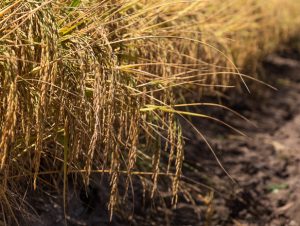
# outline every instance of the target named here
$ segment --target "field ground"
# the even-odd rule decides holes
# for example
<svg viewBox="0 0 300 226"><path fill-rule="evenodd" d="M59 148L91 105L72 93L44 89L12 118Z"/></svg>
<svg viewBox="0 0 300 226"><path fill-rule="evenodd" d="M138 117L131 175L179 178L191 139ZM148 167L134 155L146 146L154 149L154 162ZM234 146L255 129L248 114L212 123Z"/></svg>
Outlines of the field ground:
<svg viewBox="0 0 300 226"><path fill-rule="evenodd" d="M277 59L266 65L269 81L274 81L274 85L279 91L265 90L260 94L246 95L233 99L231 107L245 116L257 125L257 127L251 126L241 120L235 120L228 114L222 117L227 121L233 122L235 127L246 133L248 137L229 135L227 130L220 130L217 137L214 133L207 136L225 168L238 184L232 183L229 179L225 179L225 174L213 159L208 160L211 155L208 151L200 152L196 149L202 143L194 138L188 149L186 160L190 165L199 165L199 172L203 172L212 182L211 186L217 191L214 203L215 214L212 220L212 225L234 225L300 225L300 197L299 193L300 183L299 179L300 171L300 63L292 60L276 57ZM191 177L197 180L197 175L192 173ZM234 186L234 192L230 192ZM195 225L195 221L189 225Z"/></svg>
<svg viewBox="0 0 300 226"><path fill-rule="evenodd" d="M211 187L214 192L214 197L211 207L212 211L208 211L200 200L192 205L180 199L176 210L152 205L143 208L136 202L134 220L126 219L117 213L112 222L108 224L108 215L103 212L107 191L98 186L91 187L89 200L74 198L69 207L68 225L190 225L248 225L286 225L295 226L300 225L300 183L299 179L300 175L300 62L296 56L293 61L282 56L274 56L265 65L265 72L268 78L279 91L275 91L257 84L252 87L252 95L246 93L242 95L231 98L228 104L224 98L224 103L248 118L257 126L252 126L230 114L218 111L216 116L231 124L248 135L248 137L237 136L231 131L218 125L204 122L194 121L194 124L200 128L205 128L204 134L208 139L223 165L236 182L231 181L217 163L212 154L201 139L187 127L184 135L190 139L186 142L184 175L198 183L202 183ZM36 222L35 225L63 225L63 210L54 196L50 196L42 199L33 196L32 203L42 218L42 223ZM199 194L191 192L191 194L196 201ZM93 208L88 208L81 203L89 203ZM140 199L141 194L136 193L136 201ZM202 192L205 188L196 185Z"/></svg>

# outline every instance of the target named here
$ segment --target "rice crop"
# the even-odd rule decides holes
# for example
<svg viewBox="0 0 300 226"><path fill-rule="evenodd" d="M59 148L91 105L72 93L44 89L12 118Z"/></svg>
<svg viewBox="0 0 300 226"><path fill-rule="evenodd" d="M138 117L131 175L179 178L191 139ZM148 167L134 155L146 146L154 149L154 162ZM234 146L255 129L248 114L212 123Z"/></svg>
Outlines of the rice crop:
<svg viewBox="0 0 300 226"><path fill-rule="evenodd" d="M180 185L181 170L184 159L184 143L179 118L184 116L206 118L210 116L180 110L179 106L187 106L194 103L184 97L192 89L200 95L210 95L234 86L247 87L246 80L251 78L244 73L254 73L260 59L296 33L299 20L300 3L296 0L281 1L277 0L216 0L212 1L196 0L51 0L44 1L23 0L2 0L0 4L0 176L0 200L2 212L1 220L6 223L9 216L17 222L15 214L23 200L28 186L36 190L43 186L55 187L62 190L67 206L68 176L75 174L88 186L92 172L110 175L110 196L108 207L112 215L118 200L118 187L121 175L127 178L124 185L128 189L132 175L139 175L148 179L154 196L160 176L170 177L174 205ZM167 164L161 160L167 155ZM49 175L47 182L42 176Z"/></svg>

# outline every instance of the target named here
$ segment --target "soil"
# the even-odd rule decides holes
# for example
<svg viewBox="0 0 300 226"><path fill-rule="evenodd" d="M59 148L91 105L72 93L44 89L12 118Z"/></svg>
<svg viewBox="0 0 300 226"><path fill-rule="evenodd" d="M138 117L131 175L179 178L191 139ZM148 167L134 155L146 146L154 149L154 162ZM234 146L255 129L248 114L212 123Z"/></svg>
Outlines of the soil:
<svg viewBox="0 0 300 226"><path fill-rule="evenodd" d="M295 226L300 225L300 99L300 63L293 60L276 57L277 60L265 65L268 76L279 91L264 90L259 93L249 96L243 95L238 98L231 98L231 108L246 116L255 126L250 126L245 121L228 114L219 117L247 135L246 137L237 136L224 129L210 129L206 127L205 131L213 131L214 133L207 133L206 136L223 166L234 181L230 180L207 150L197 149L202 143L199 139L191 138L192 142L188 148L186 160L190 165L199 165L200 171L204 172L211 181L211 185L217 192L213 201L214 212L211 221L213 225L268 225L273 226L286 225ZM254 86L251 91L256 92ZM193 226L202 224L189 224ZM194 175L195 181L198 176ZM281 63L277 63L279 58Z"/></svg>
<svg viewBox="0 0 300 226"><path fill-rule="evenodd" d="M272 85L279 89L276 91L261 85L255 84L251 85L251 94L245 92L237 97L229 93L220 101L225 105L237 111L249 119L252 124L227 111L219 111L209 110L208 113L230 124L248 136L242 136L229 129L208 121L194 119L193 123L201 130L209 142L212 148L230 177L225 172L219 165L214 156L201 137L194 132L186 125L184 134L187 138L185 153L185 162L183 172L183 180L190 192L190 197L180 192L177 208L171 208L168 198L161 197L154 200L146 199L146 204L142 205L143 200L139 185L135 194L135 208L130 204L125 205L117 212L110 223L105 204L108 198L107 191L96 185L92 185L89 189L88 194L70 199L70 214L67 218L68 225L176 225L180 226L189 225L233 225L240 226L245 225L262 226L266 225L275 226L283 225L292 226L300 226L300 63L299 59L289 59L284 55L275 55L268 59L264 66L265 73ZM32 225L63 225L62 208L55 200L53 197L33 202L41 218ZM209 205L205 203L210 197L212 200ZM192 109L197 112L203 109ZM123 214L126 212L135 214Z"/></svg>
<svg viewBox="0 0 300 226"><path fill-rule="evenodd" d="M216 190L212 206L214 210L210 220L211 225L268 225L273 226L286 225L295 226L300 225L300 97L300 61L273 55L265 65L265 72L269 80L279 90L275 91L256 86L250 86L253 94L230 98L230 102L225 104L248 118L255 126L250 125L242 119L238 119L231 114L226 113L217 117L232 125L239 130L246 133L245 137L230 133L228 129L220 128L210 124L205 124L206 137L223 166L234 181L231 180L221 168L209 150L203 147L203 141L194 135L189 135L190 142L186 152L186 162L192 166L198 166L199 172L205 172L206 177L211 179L199 182L211 181L210 186ZM197 173L190 173L187 169L185 175L197 181ZM188 223L185 225L201 225L201 223Z"/></svg>

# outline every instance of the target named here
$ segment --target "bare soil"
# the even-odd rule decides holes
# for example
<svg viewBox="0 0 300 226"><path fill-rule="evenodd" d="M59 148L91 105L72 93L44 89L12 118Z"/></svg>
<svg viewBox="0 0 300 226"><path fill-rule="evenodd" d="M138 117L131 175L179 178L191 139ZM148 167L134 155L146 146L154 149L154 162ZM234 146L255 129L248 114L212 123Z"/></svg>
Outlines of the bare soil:
<svg viewBox="0 0 300 226"><path fill-rule="evenodd" d="M247 134L247 137L237 136L225 129L204 129L209 131L206 135L222 164L235 182L231 181L217 163L210 152L199 148L203 142L196 138L191 138L192 142L187 149L186 160L189 164L199 166L199 172L204 172L211 182L210 186L216 190L213 202L214 212L211 221L211 225L268 225L273 226L286 225L295 226L300 225L300 99L300 62L276 56L276 60L272 59L265 67L268 78L279 91L275 91L252 87L254 94L231 98L231 107L251 120L256 126L250 126L243 120L237 119L230 114L219 115L224 120ZM196 181L198 175L191 175ZM202 225L192 223L191 225ZM186 175L190 174L186 170Z"/></svg>

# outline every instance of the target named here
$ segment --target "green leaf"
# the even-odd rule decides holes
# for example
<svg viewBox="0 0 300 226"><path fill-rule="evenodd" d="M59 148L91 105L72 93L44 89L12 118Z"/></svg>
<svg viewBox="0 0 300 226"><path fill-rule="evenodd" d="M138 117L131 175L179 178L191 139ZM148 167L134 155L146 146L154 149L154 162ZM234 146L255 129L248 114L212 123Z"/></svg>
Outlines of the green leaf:
<svg viewBox="0 0 300 226"><path fill-rule="evenodd" d="M73 0L70 5L70 7L76 7L80 5L81 1L82 0Z"/></svg>
<svg viewBox="0 0 300 226"><path fill-rule="evenodd" d="M280 190L283 190L288 188L288 184L283 183L281 184L270 184L267 188L269 192L276 193Z"/></svg>

